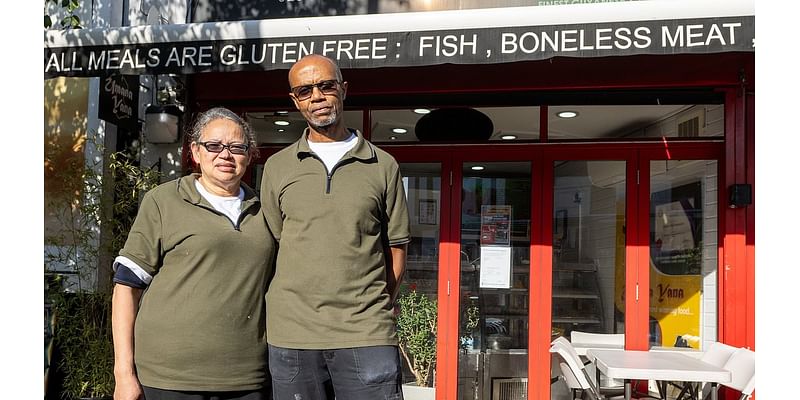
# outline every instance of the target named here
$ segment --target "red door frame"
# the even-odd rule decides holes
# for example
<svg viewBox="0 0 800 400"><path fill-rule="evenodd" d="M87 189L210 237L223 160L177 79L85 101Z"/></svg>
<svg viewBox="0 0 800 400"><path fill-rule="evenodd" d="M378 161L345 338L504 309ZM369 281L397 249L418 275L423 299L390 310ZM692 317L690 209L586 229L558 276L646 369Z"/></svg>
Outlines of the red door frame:
<svg viewBox="0 0 800 400"><path fill-rule="evenodd" d="M553 200L552 196L553 170L547 167L557 160L615 160L626 161L626 224L629 228L626 237L626 349L648 349L649 296L641 295L649 292L649 166L650 160L671 159L716 159L722 173L724 147L721 142L690 143L668 140L662 143L620 144L615 143L569 144L488 145L480 146L383 146L401 162L438 162L442 164L442 209L440 215L443 229L441 233L439 295L440 313L437 350L437 400L457 399L457 368L459 296L451 294L460 287L459 249L460 237L460 197L450 195L461 191L461 164L467 161L526 161L532 163L531 219L538 218L540 229L531 229L530 272L528 395L530 399L549 400L550 345L552 266L552 228ZM720 245L724 236L720 215ZM719 202L723 205L724 191L719 190ZM444 190L452 175L451 190ZM724 319L722 315L723 306L719 304L720 322ZM719 292L723 292L723 283L720 279ZM636 295L638 285L639 300Z"/></svg>
<svg viewBox="0 0 800 400"><path fill-rule="evenodd" d="M448 147L433 146L419 147L396 147L382 146L381 148L392 153L399 163L437 163L441 165L441 180L439 221L440 231L439 254L439 278L437 284L438 319L437 324L437 360L435 385L437 389L437 399L456 398L457 375L448 373L441 373L441 371L457 371L457 354L458 346L450 346L448 338L455 337L457 343L458 327L458 296L451 295L452 287L457 288L460 269L460 227L453 229L458 222L451 218L453 189L445 190L452 185L453 179L450 174L453 169L452 155ZM456 278L455 283L451 282L454 274ZM455 362L451 361L455 356Z"/></svg>
<svg viewBox="0 0 800 400"><path fill-rule="evenodd" d="M462 186L462 172L461 165L466 162L520 161L531 162L539 158L531 155L542 151L528 146L488 145L470 146L381 146L390 153L401 163L410 162L431 162L436 161L442 163L442 202L440 217L442 227L447 227L447 234L442 230L441 234L439 263L440 275L438 286L439 310L437 353L436 400L457 399L460 272L460 256L461 210L460 196L453 196L452 193L460 193ZM532 229L530 260L540 259L540 246L535 246L537 232ZM532 196L531 216L539 215L540 203ZM530 285L538 284L533 269L530 275ZM531 365L539 365L529 361L529 377L541 374L531 374ZM530 334L541 329L529 328L529 345L531 341ZM533 189L537 184L532 182L532 195L537 195ZM532 285L529 298L534 298ZM531 178L536 167L532 165ZM532 385L528 385L530 394Z"/></svg>

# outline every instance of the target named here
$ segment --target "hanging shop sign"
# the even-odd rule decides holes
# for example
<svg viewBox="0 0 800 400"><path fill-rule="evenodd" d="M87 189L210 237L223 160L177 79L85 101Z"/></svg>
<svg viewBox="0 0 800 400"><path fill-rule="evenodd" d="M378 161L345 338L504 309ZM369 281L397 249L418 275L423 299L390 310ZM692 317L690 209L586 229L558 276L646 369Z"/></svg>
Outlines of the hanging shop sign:
<svg viewBox="0 0 800 400"><path fill-rule="evenodd" d="M138 118L139 96L139 76L135 75L109 75L101 78L100 92L99 97L98 112L101 119L114 124L118 127L131 131L138 132L139 123Z"/></svg>
<svg viewBox="0 0 800 400"><path fill-rule="evenodd" d="M481 10L489 22L454 24L448 17L464 16L458 12L441 12L440 18L422 17L438 13L414 13L334 17L325 17L176 25L161 25L121 28L113 30L77 30L45 33L44 78L59 76L98 76L109 73L130 74L187 74L207 72L258 71L288 68L304 55L315 53L335 59L342 68L404 67L443 64L487 64L549 59L555 57L598 57L649 54L687 54L754 51L754 15L696 18L595 22L502 26L489 26L492 20L502 20L504 24L521 22L518 14L530 13L533 20L543 20L534 12L542 7L502 8L503 14ZM467 20L480 19L482 15L471 12ZM546 21L565 19L555 15Z"/></svg>

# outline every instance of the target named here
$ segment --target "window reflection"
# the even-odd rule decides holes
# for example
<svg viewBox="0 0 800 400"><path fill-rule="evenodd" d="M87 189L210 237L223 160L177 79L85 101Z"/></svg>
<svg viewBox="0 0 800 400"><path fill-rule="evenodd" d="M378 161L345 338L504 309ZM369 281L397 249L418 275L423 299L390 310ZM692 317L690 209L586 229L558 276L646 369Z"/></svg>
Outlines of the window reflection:
<svg viewBox="0 0 800 400"><path fill-rule="evenodd" d="M307 125L299 111L278 110L276 111L252 112L245 113L245 118L255 132L258 145L290 144L299 139ZM363 134L363 111L357 110L355 111L345 111L343 115L345 126L360 130Z"/></svg>
<svg viewBox="0 0 800 400"><path fill-rule="evenodd" d="M507 142L539 140L539 107L477 107L472 109L484 115L491 121L492 128L488 141ZM420 142L417 132L418 122L437 109L425 108L413 108L397 110L371 110L371 138L374 143L398 143ZM472 132L466 131L453 135L466 142L473 141ZM448 126L448 122L444 122L443 126ZM453 121L454 126L460 121ZM446 136L443 131L441 136ZM472 116L466 114L467 118ZM467 123L468 127L473 125ZM435 131L432 136L436 136Z"/></svg>
<svg viewBox="0 0 800 400"><path fill-rule="evenodd" d="M441 182L441 166L437 163L400 163L400 169L406 194L409 214L411 239L407 249L406 270L400 293L401 297L408 294L425 296L428 300L425 304L437 304L437 294L439 267L439 258ZM428 354L435 351L435 334L415 343L420 354ZM403 364L403 382L414 382L416 378L410 367L405 353ZM434 383L436 360L435 355L430 366L435 370L427 371L429 384ZM412 353L411 358L421 355ZM399 312L410 312L401 308Z"/></svg>
<svg viewBox="0 0 800 400"><path fill-rule="evenodd" d="M624 303L623 299L625 274L625 161L559 161L554 164L553 264L552 335L569 337L572 331L603 333L624 333Z"/></svg>
<svg viewBox="0 0 800 400"><path fill-rule="evenodd" d="M657 160L650 163L651 184L650 200L650 296L651 344L655 346L703 348L707 344L716 340L717 322L716 304L717 276L717 162L706 160Z"/></svg>
<svg viewBox="0 0 800 400"><path fill-rule="evenodd" d="M580 106L552 106L548 108L548 139L566 139L641 138L678 137L682 138L701 137L720 137L724 135L724 106L720 104L700 104L696 105L602 105Z"/></svg>

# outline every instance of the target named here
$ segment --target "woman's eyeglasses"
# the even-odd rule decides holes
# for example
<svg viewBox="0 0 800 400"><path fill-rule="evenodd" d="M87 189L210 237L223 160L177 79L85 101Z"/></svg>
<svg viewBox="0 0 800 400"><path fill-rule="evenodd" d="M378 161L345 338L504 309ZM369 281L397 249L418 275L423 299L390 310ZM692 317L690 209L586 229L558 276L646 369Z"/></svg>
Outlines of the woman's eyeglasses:
<svg viewBox="0 0 800 400"><path fill-rule="evenodd" d="M320 92L326 95L332 95L337 93L340 82L336 80L326 80L313 84L291 87L291 91L298 101L309 99L312 96L314 87L318 88Z"/></svg>
<svg viewBox="0 0 800 400"><path fill-rule="evenodd" d="M243 155L247 154L249 149L249 145L245 144L230 144L226 145L219 142L196 142L203 146L208 151L214 153L221 153L224 149L228 149L232 154Z"/></svg>

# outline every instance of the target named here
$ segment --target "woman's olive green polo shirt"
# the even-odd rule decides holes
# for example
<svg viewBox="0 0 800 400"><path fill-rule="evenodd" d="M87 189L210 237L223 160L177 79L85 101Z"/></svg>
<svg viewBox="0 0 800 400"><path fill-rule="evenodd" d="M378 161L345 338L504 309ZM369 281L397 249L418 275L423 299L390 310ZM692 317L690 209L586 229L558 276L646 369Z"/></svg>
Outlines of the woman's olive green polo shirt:
<svg viewBox="0 0 800 400"><path fill-rule="evenodd" d="M245 193L238 225L216 210L198 193L194 182L197 176L186 176L159 186L145 195L126 243L120 254L130 259L154 277L143 295L135 324L135 362L139 379L143 385L162 389L200 391L227 391L254 390L263 387L266 380L265 293L271 272L274 244L261 212L259 202L253 190L243 185Z"/></svg>
<svg viewBox="0 0 800 400"><path fill-rule="evenodd" d="M391 156L365 140L359 132L355 132L358 137L357 145L347 152L329 174L323 162L309 149L306 132L300 140L279 152L266 161L261 186L262 208L271 230L279 244L275 274L267 294L268 314L268 340L271 345L288 348L309 349L326 349L397 344L393 307L386 286L387 269L385 256L388 246L406 244L409 240L409 222L405 192L397 163Z"/></svg>

